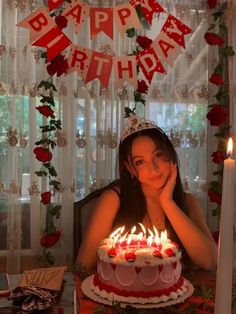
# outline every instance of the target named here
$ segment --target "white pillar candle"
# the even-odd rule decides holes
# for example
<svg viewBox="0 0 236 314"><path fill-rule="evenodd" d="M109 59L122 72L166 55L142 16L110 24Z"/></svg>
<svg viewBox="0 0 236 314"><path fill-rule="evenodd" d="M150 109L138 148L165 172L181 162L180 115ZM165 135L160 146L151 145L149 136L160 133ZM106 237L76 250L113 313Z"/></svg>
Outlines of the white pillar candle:
<svg viewBox="0 0 236 314"><path fill-rule="evenodd" d="M232 273L233 251L233 223L234 201L234 195L235 161L231 158L232 152L232 140L230 137L228 144L228 158L224 162L223 186L222 201L220 221L220 233L219 238L218 257L217 276L216 285L215 308L215 314L231 314L232 308Z"/></svg>

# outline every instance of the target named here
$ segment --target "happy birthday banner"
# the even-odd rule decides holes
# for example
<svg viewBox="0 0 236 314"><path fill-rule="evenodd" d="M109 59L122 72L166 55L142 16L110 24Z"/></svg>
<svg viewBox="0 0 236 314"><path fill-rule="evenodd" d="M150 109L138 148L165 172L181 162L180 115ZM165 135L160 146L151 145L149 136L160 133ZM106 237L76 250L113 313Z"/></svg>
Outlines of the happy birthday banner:
<svg viewBox="0 0 236 314"><path fill-rule="evenodd" d="M51 17L49 12L56 9L65 0L48 0L48 11L41 7L16 25L30 30L30 44L34 46L44 47L47 51L47 62L53 59L69 46L68 64L69 68L67 75L73 71L77 71L83 81L87 83L95 79L99 79L103 87L107 88L109 81L112 67L114 67L115 82L117 88L121 86L126 81L137 88L137 64L139 65L143 73L150 84L155 72L167 74L162 62L165 62L172 67L175 60L185 47L185 36L193 31L190 28L174 16L169 14L159 34L148 48L138 52L132 56L125 56L119 57L98 52L78 45L74 45L58 26L53 18ZM102 31L113 40L113 25L115 22L122 37L123 37L127 29L132 28L141 29L141 24L135 8L137 5L141 5L142 11L150 25L154 14L166 11L154 0L130 0L128 4L123 4L110 8L89 7L87 3L76 0L72 0L71 3L67 3L62 13L74 27L74 31L78 33L86 19L90 16L90 35L91 39L96 37Z"/></svg>

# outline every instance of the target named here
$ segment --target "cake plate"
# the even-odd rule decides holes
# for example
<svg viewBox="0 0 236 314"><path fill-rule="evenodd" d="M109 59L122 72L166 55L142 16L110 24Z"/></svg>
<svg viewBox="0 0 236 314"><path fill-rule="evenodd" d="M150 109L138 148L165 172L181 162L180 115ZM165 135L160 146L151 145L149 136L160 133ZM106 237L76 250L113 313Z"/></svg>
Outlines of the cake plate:
<svg viewBox="0 0 236 314"><path fill-rule="evenodd" d="M186 283L186 286L187 290L183 295L176 298L177 299L172 299L166 302L152 303L140 304L142 303L130 303L120 302L120 307L124 307L128 305L132 306L136 308L156 308L165 307L184 302L184 301L192 295L194 291L194 289L192 285L188 280L184 279ZM115 304L113 302L99 296L91 289L94 275L91 275L84 280L81 285L81 289L85 295L94 301L95 301L102 304L111 306Z"/></svg>

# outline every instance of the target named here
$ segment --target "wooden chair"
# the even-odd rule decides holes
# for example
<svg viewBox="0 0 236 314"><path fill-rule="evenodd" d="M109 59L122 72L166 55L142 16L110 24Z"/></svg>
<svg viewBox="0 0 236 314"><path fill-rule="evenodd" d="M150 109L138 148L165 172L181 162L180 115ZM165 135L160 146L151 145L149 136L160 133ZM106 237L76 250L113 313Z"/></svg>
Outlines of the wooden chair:
<svg viewBox="0 0 236 314"><path fill-rule="evenodd" d="M73 215L74 219L73 230L73 258L75 262L76 258L80 246L88 223L92 214L93 209L95 206L98 198L103 192L111 187L115 186L117 185L117 181L113 181L113 182L106 186L102 188L96 190L91 193L81 200L74 203L74 211Z"/></svg>

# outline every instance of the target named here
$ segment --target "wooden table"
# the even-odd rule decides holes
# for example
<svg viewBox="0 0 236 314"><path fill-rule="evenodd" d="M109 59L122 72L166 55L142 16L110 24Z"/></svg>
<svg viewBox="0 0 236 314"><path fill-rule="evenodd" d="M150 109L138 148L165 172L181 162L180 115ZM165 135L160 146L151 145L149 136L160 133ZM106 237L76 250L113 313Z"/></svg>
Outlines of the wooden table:
<svg viewBox="0 0 236 314"><path fill-rule="evenodd" d="M174 311L166 307L166 308L161 310L157 308L155 313L164 313L168 314L177 313L185 314L189 313L196 314L214 314L214 297L216 277L216 273L211 271L197 270L192 271L184 272L184 277L190 281L191 281L195 289L193 296L191 297L182 304L176 305ZM80 313L83 314L101 313L108 314L112 314L116 313L112 308L108 306L104 306L91 300L84 296L80 289L77 290L80 307ZM233 287L232 291L233 295L233 298L236 298L236 270L235 268L233 279ZM77 276L77 287L80 287L81 280ZM236 307L234 307L231 314L236 314ZM145 313L149 313L147 312L150 311L150 313L154 313L153 310L146 310ZM141 312L133 310L132 313L139 313ZM207 297L209 293L213 293L211 297ZM192 311L190 313L190 307L193 307ZM199 297L199 290L200 292L201 297Z"/></svg>

